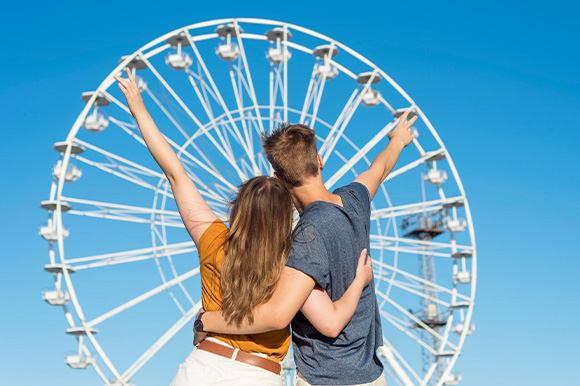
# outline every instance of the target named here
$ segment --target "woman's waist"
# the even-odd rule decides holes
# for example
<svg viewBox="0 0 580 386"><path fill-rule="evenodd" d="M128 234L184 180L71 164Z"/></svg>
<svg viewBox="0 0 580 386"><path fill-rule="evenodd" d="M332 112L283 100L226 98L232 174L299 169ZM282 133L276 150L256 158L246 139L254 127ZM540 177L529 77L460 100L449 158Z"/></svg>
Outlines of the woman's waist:
<svg viewBox="0 0 580 386"><path fill-rule="evenodd" d="M276 362L281 362L288 352L291 341L289 327L287 329L258 334L246 335L235 335L212 333L208 333L208 339L214 342L226 345L250 353L270 359Z"/></svg>

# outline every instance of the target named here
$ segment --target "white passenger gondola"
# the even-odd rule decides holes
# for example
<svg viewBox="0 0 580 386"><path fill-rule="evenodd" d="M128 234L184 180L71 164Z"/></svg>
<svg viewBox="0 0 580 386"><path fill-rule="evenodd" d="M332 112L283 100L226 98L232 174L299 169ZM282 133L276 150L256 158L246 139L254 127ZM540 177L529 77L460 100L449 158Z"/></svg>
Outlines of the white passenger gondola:
<svg viewBox="0 0 580 386"><path fill-rule="evenodd" d="M82 175L82 169L77 168L76 166L71 163L69 163L64 175L65 182L73 182L78 180ZM62 167L62 160L59 160L53 168L53 178L59 179L61 175Z"/></svg>
<svg viewBox="0 0 580 386"><path fill-rule="evenodd" d="M238 58L240 54L240 50L237 44L231 41L232 37L236 37L244 31L239 27L237 27L232 24L218 26L215 31L222 40L222 43L217 46L215 50L217 56L226 61L230 62Z"/></svg>
<svg viewBox="0 0 580 386"><path fill-rule="evenodd" d="M193 61L192 57L188 54L182 51L182 47L190 46L190 43L186 36L181 34L170 37L165 41L175 48L175 51L168 53L165 58L165 62L168 66L174 70L178 71L182 71L188 68L192 65Z"/></svg>
<svg viewBox="0 0 580 386"><path fill-rule="evenodd" d="M68 291L58 290L44 290L42 296L43 300L47 302L48 304L57 306L61 306L67 304L70 300L70 295Z"/></svg>

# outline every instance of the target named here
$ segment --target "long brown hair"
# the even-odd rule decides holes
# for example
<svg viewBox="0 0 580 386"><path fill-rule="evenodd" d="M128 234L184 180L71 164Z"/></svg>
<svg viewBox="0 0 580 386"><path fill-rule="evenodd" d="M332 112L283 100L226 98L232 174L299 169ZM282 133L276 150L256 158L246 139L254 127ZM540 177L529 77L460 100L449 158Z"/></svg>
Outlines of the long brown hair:
<svg viewBox="0 0 580 386"><path fill-rule="evenodd" d="M221 271L222 309L228 321L239 325L247 318L251 325L253 321L253 308L269 299L272 295L288 257L290 251L292 226L292 204L290 195L281 181L272 177L260 176L250 179L241 185L238 195L231 203L230 216L230 232L224 244L224 257Z"/></svg>

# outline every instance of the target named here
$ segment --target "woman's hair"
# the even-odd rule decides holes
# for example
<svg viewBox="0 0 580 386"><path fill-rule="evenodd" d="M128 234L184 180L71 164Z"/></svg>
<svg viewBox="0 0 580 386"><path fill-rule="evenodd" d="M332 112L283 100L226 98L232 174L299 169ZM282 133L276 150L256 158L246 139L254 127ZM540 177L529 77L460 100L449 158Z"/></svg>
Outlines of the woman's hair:
<svg viewBox="0 0 580 386"><path fill-rule="evenodd" d="M293 215L291 197L281 181L272 177L260 176L250 179L241 185L237 197L231 202L230 217L230 232L224 244L224 257L221 271L222 309L228 322L234 323L238 326L247 318L251 325L253 321L253 311L254 307L268 300L272 295L289 255L291 242L292 222Z"/></svg>

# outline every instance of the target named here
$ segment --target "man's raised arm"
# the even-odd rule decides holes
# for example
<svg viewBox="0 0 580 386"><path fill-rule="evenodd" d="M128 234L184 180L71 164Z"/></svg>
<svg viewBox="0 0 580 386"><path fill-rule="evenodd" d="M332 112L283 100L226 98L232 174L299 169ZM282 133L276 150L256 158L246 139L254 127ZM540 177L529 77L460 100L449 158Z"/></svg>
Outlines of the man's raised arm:
<svg viewBox="0 0 580 386"><path fill-rule="evenodd" d="M272 296L268 301L258 306L254 310L254 323L250 325L246 319L239 328L233 323L229 325L221 311L209 312L204 313L201 318L205 331L209 332L233 334L253 334L282 329L289 325L295 315L304 303L312 291L315 285L315 279L296 269L286 266L283 269L280 279Z"/></svg>
<svg viewBox="0 0 580 386"><path fill-rule="evenodd" d="M366 186L369 191L372 200L379 187L393 169L403 148L410 144L413 138L409 130L418 117L416 116L407 121L409 111L406 111L401 117L396 127L388 135L390 142L386 147L373 161L368 170L360 174L354 181L359 182Z"/></svg>

